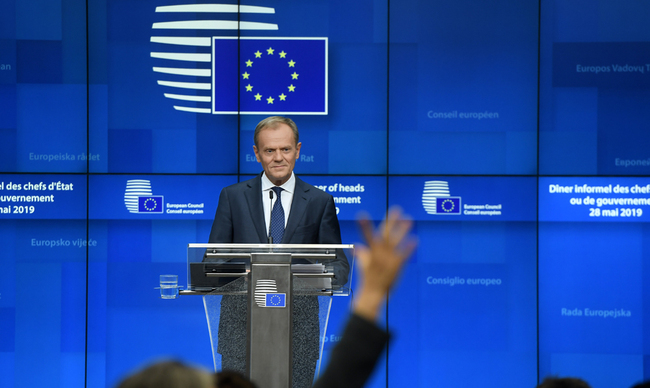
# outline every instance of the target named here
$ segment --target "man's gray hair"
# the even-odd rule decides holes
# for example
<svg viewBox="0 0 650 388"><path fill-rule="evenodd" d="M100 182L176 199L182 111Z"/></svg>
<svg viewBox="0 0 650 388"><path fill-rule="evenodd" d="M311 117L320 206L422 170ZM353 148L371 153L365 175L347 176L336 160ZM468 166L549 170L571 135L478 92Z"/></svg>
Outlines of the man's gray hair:
<svg viewBox="0 0 650 388"><path fill-rule="evenodd" d="M258 123L255 129L254 136L254 143L257 148L258 144L258 138L259 134L263 129L268 128L276 128L279 124L284 124L288 126L292 129L294 136L295 144L298 144L299 140L299 134L297 126L294 121L289 118L284 117L280 116L272 116L267 118L266 118Z"/></svg>

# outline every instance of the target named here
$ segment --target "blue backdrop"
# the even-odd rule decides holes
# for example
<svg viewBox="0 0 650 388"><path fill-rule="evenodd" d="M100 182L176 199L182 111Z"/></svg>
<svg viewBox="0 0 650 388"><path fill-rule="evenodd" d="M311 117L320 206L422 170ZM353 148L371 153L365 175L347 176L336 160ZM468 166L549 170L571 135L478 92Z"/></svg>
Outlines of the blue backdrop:
<svg viewBox="0 0 650 388"><path fill-rule="evenodd" d="M175 272L186 285L186 243L207 241L221 188L260 173L252 148L254 126L264 117L278 113L296 120L303 145L295 173L335 197L345 244L360 240L354 220L361 209L380 221L389 205L400 205L413 216L420 243L388 301L383 322L395 336L371 380L370 387L488 386L533 387L546 375L582 376L596 388L629 386L650 377L650 329L642 323L650 318L650 284L644 271L650 264L650 137L648 133L650 91L650 4L631 0L494 1L282 0L223 1L221 5L205 0L5 0L0 4L0 387L113 387L127 372L162 357L175 357L210 368L213 362L201 298L159 299L158 275ZM335 298L325 351L332 349L349 312L350 298ZM143 184L156 206L141 209L128 189ZM183 204L192 204L193 212L168 212Z"/></svg>

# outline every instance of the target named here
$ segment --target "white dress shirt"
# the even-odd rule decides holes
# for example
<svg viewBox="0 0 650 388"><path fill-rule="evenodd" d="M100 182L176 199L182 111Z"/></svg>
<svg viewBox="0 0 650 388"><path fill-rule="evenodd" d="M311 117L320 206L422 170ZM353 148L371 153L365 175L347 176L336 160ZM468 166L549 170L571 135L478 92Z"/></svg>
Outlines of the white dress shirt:
<svg viewBox="0 0 650 388"><path fill-rule="evenodd" d="M263 173L261 178L262 198L264 213L266 230L268 236L270 224L271 212L277 198L274 192L273 200L269 199L269 193L275 185L269 180L267 176ZM294 193L296 180L293 171L291 176L287 182L280 186L283 189L281 193L281 203L284 211L285 219L285 228L288 220Z"/></svg>

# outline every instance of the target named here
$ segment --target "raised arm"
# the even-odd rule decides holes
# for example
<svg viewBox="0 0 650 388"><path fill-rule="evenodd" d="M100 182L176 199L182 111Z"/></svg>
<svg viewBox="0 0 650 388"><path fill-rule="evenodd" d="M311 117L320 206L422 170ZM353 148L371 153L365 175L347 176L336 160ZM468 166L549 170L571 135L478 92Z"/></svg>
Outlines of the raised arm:
<svg viewBox="0 0 650 388"><path fill-rule="evenodd" d="M417 242L409 233L413 224L411 220L403 217L400 208L391 208L385 221L374 231L371 221L365 217L360 218L358 222L366 245L361 245L357 250L357 259L361 275L361 286L354 304L354 313L370 321L376 321L380 310L388 291L392 286L402 267L415 248Z"/></svg>
<svg viewBox="0 0 650 388"><path fill-rule="evenodd" d="M379 312L389 290L407 259L416 247L416 240L409 233L412 227L412 222L402 216L401 210L393 208L377 230L373 230L372 223L364 216L358 221L366 244L358 248L357 260L361 275L360 289L354 303L353 314L349 320L341 340L333 350L329 365L325 371L315 384L313 388L358 388L363 386L371 374L388 340L388 334L376 324L379 317Z"/></svg>

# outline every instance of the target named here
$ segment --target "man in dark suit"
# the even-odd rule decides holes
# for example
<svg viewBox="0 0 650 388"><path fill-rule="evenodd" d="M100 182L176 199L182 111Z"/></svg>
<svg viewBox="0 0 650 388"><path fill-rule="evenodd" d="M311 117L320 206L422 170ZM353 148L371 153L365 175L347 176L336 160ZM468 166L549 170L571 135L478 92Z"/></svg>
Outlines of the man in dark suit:
<svg viewBox="0 0 650 388"><path fill-rule="evenodd" d="M273 243L292 244L341 244L341 236L333 197L296 177L293 170L301 148L297 126L292 120L284 117L274 116L261 121L255 129L253 150L264 171L256 178L224 188L220 194L219 203L209 239L209 243L267 243L273 234ZM311 296L294 297L293 314L294 329L293 342L293 387L311 387L319 352L319 307L317 297ZM222 368L244 372L246 353L246 298L242 296L226 295L222 298L218 351L222 356ZM347 283L349 264L345 256L340 253L332 263L334 275L333 285L341 285Z"/></svg>

